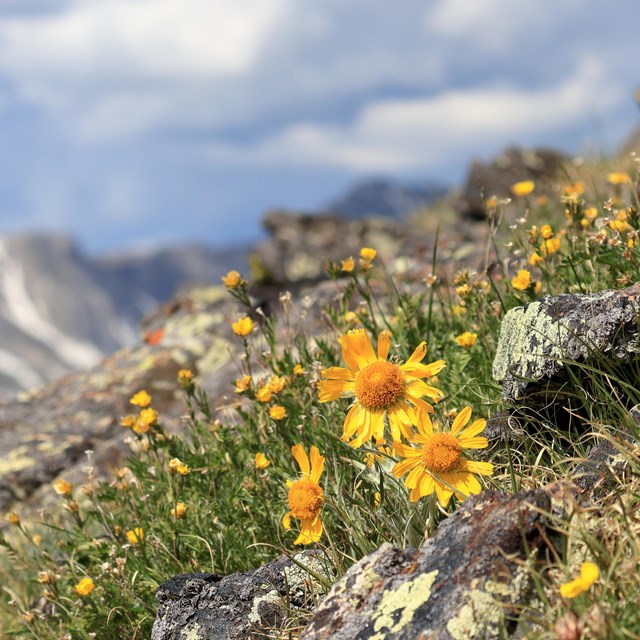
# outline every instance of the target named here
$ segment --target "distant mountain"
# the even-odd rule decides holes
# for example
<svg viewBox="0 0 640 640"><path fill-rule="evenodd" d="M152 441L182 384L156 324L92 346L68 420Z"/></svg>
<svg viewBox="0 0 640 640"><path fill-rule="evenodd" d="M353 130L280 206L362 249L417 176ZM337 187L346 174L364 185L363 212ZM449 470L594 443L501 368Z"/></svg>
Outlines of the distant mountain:
<svg viewBox="0 0 640 640"><path fill-rule="evenodd" d="M50 234L21 234L0 238L0 396L6 396L23 388L36 385L74 370L92 366L107 354L136 340L143 315L173 296L179 287L189 283L214 282L230 268L244 268L247 250L231 249L217 250L195 245L173 247L145 253L133 251L109 257L92 257L81 251L70 237Z"/></svg>
<svg viewBox="0 0 640 640"><path fill-rule="evenodd" d="M368 216L401 217L426 206L431 205L446 194L449 189L445 185L434 183L427 183L423 185L408 185L396 182L392 180L379 178L366 181L356 185L340 198L330 203L326 209L331 212L340 214L349 218L362 218Z"/></svg>

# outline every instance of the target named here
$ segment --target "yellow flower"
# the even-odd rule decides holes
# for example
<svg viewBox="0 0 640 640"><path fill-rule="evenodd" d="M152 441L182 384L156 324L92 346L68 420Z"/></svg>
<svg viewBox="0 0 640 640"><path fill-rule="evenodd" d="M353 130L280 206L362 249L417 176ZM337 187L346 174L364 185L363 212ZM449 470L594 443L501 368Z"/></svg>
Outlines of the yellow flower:
<svg viewBox="0 0 640 640"><path fill-rule="evenodd" d="M356 324L359 320L357 314L352 311L347 311L344 315L344 319L347 323L352 324Z"/></svg>
<svg viewBox="0 0 640 640"><path fill-rule="evenodd" d="M455 338L456 343L460 346L464 348L468 349L474 346L477 340L477 333L474 333L466 331L460 335Z"/></svg>
<svg viewBox="0 0 640 640"><path fill-rule="evenodd" d="M168 466L168 470L172 475L179 474L179 475L186 476L190 471L189 467L182 462L179 458L174 458L169 461Z"/></svg>
<svg viewBox="0 0 640 640"><path fill-rule="evenodd" d="M243 337L249 334L253 329L255 325L253 321L247 316L245 316L232 323L232 329L235 334Z"/></svg>
<svg viewBox="0 0 640 640"><path fill-rule="evenodd" d="M181 519L185 517L188 506L183 502L178 502L174 508L172 509L172 513L173 517L177 519Z"/></svg>
<svg viewBox="0 0 640 640"><path fill-rule="evenodd" d="M541 253L546 256L550 255L558 251L560 247L560 238L556 236L545 240L541 247Z"/></svg>
<svg viewBox="0 0 640 640"><path fill-rule="evenodd" d="M141 527L137 527L132 530L127 531L126 536L130 544L135 545L133 546L140 544L144 539L144 531Z"/></svg>
<svg viewBox="0 0 640 640"><path fill-rule="evenodd" d="M120 421L120 425L125 428L132 428L134 425L136 420L134 416L128 415L129 416L124 416Z"/></svg>
<svg viewBox="0 0 640 640"><path fill-rule="evenodd" d="M551 238L553 235L553 230L551 226L547 224L544 224L540 229L540 234L542 238L546 240L547 239Z"/></svg>
<svg viewBox="0 0 640 640"><path fill-rule="evenodd" d="M610 184L614 185L618 185L631 182L631 178L627 173L621 172L612 172L607 175L607 180Z"/></svg>
<svg viewBox="0 0 640 640"><path fill-rule="evenodd" d="M84 597L89 595L93 591L95 587L93 580L91 578L85 577L80 580L75 586L74 589L77 594Z"/></svg>
<svg viewBox="0 0 640 640"><path fill-rule="evenodd" d="M261 470L267 468L272 463L266 457L264 453L256 453L255 458L255 467Z"/></svg>
<svg viewBox="0 0 640 640"><path fill-rule="evenodd" d="M132 427L133 431L139 434L146 433L149 431L151 426L157 422L157 418L158 416L157 411L151 408L145 408L140 413L136 419Z"/></svg>
<svg viewBox="0 0 640 640"><path fill-rule="evenodd" d="M452 307L452 311L455 316L459 317L465 314L466 310L464 306L460 305L456 305Z"/></svg>
<svg viewBox="0 0 640 640"><path fill-rule="evenodd" d="M468 297L471 292L471 288L468 284L464 284L457 287L456 288L456 292L458 296L462 298L467 297Z"/></svg>
<svg viewBox="0 0 640 640"><path fill-rule="evenodd" d="M193 379L193 374L191 370L187 369L181 369L178 373L178 381L182 386L187 387L192 383Z"/></svg>
<svg viewBox="0 0 640 640"><path fill-rule="evenodd" d="M18 526L21 524L21 520L19 516L19 515L14 512L12 512L7 515L8 522L16 526Z"/></svg>
<svg viewBox="0 0 640 640"><path fill-rule="evenodd" d="M482 419L475 420L471 425L464 429L471 417L472 410L468 405L458 413L453 422L450 432L442 432L434 428L428 413L420 412L417 426L418 432L411 441L419 446L414 447L402 444L395 445L397 454L404 459L397 463L392 470L394 476L400 478L409 472L404 484L411 490L410 500L414 502L435 492L440 506L446 507L453 493L461 500L481 491L481 486L474 474L488 476L493 473L493 465L486 462L478 462L467 459L464 455L463 449L478 449L487 447L487 438L478 436L486 427L486 421Z"/></svg>
<svg viewBox="0 0 640 640"><path fill-rule="evenodd" d="M595 563L586 561L582 564L581 569L580 576L572 581L565 583L560 586L560 592L563 597L569 598L573 598L589 590L589 589L597 579L599 575L599 571L598 567Z"/></svg>
<svg viewBox="0 0 640 640"><path fill-rule="evenodd" d="M371 248L365 247L360 248L360 256L364 261L368 262L372 262L376 258L377 254L377 250Z"/></svg>
<svg viewBox="0 0 640 640"><path fill-rule="evenodd" d="M131 397L130 402L132 404L138 406L142 408L149 406L151 402L151 398L146 390L142 390Z"/></svg>
<svg viewBox="0 0 640 640"><path fill-rule="evenodd" d="M355 263L354 258L350 257L341 261L341 270L345 272L352 272L355 267Z"/></svg>
<svg viewBox="0 0 640 640"><path fill-rule="evenodd" d="M531 284L531 273L527 270L523 269L518 272L517 276L512 279L511 282L512 286L516 289L523 291L527 290Z"/></svg>
<svg viewBox="0 0 640 640"><path fill-rule="evenodd" d="M393 442L399 442L402 436L408 439L412 437L411 425L416 420L416 408L433 411L431 405L422 399L426 396L436 402L445 395L439 390L426 384L421 378L434 376L446 366L443 359L426 365L421 363L426 354L426 343L422 342L407 361L400 366L387 360L391 342L391 335L384 330L379 334L376 354L364 329L355 329L339 337L343 358L349 368L331 367L322 372L324 379L318 383L319 401L324 402L335 400L344 395L355 396L355 402L346 415L342 439L348 441L357 434L350 444L357 448L372 437L379 443L384 443L385 416L387 416Z"/></svg>
<svg viewBox="0 0 640 640"><path fill-rule="evenodd" d="M239 394L244 392L248 390L251 385L251 376L244 374L242 377L235 380L235 392Z"/></svg>
<svg viewBox="0 0 640 640"><path fill-rule="evenodd" d="M270 417L275 420L282 420L287 414L285 407L278 405L273 405L270 410Z"/></svg>
<svg viewBox="0 0 640 640"><path fill-rule="evenodd" d="M609 222L609 226L615 231L622 233L626 232L632 229L631 225L627 222L628 218L626 211L622 210L616 213L616 215L614 219Z"/></svg>
<svg viewBox="0 0 640 640"><path fill-rule="evenodd" d="M536 252L535 252L533 253L532 253L528 260L529 264L534 267L543 262L544 260L545 259Z"/></svg>
<svg viewBox="0 0 640 640"><path fill-rule="evenodd" d="M63 496L70 496L72 493L73 487L72 483L68 482L61 478L52 483L52 487L57 494Z"/></svg>
<svg viewBox="0 0 640 640"><path fill-rule="evenodd" d="M281 377L276 375L272 375L267 385L267 386L272 392L272 393L276 394L283 390L286 385L287 381L285 377Z"/></svg>
<svg viewBox="0 0 640 640"><path fill-rule="evenodd" d="M305 372L301 364L296 364L293 370L293 374L296 376L302 376L306 373Z"/></svg>
<svg viewBox="0 0 640 640"><path fill-rule="evenodd" d="M496 196L491 196L485 200L485 208L488 209L496 209L498 205L498 200Z"/></svg>
<svg viewBox="0 0 640 640"><path fill-rule="evenodd" d="M268 385L259 389L256 393L256 398L261 402L266 403L270 401L272 396L272 392Z"/></svg>
<svg viewBox="0 0 640 640"><path fill-rule="evenodd" d="M535 181L530 180L515 183L511 187L511 191L514 196L518 197L522 197L526 196L530 194L534 191L535 187Z"/></svg>
<svg viewBox="0 0 640 640"><path fill-rule="evenodd" d="M222 282L226 287L233 288L237 287L240 282L241 278L240 274L236 270L231 270L225 276L221 277Z"/></svg>
<svg viewBox="0 0 640 640"><path fill-rule="evenodd" d="M293 544L309 544L318 541L322 535L323 527L320 517L320 513L324 500L324 494L319 482L324 468L325 458L321 456L319 450L315 445L310 448L310 459L301 443L292 447L291 451L301 469L302 477L294 482L287 480L288 494L288 505L290 510L283 518L283 525L288 531L291 527L291 516L300 520L300 534Z"/></svg>
<svg viewBox="0 0 640 640"><path fill-rule="evenodd" d="M563 187L563 194L566 196L579 196L583 194L585 190L583 183L578 181L574 183L568 184Z"/></svg>

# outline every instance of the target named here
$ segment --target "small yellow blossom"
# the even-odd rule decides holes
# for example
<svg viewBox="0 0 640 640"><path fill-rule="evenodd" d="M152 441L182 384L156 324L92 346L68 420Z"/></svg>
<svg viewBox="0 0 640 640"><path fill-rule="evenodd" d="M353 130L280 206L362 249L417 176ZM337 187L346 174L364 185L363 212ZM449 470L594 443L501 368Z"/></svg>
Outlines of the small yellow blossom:
<svg viewBox="0 0 640 640"><path fill-rule="evenodd" d="M147 433L150 429L157 421L158 414L153 408L145 408L140 413L136 419L132 427L133 431L139 434Z"/></svg>
<svg viewBox="0 0 640 640"><path fill-rule="evenodd" d="M251 384L251 376L244 374L242 377L235 380L235 392L239 394L245 392L250 388Z"/></svg>
<svg viewBox="0 0 640 640"><path fill-rule="evenodd" d="M174 508L172 509L172 513L173 517L177 519L181 519L185 517L188 506L183 502L178 502Z"/></svg>
<svg viewBox="0 0 640 640"><path fill-rule="evenodd" d="M455 305L452 307L452 311L455 316L459 317L465 314L466 310L464 306L460 305Z"/></svg>
<svg viewBox="0 0 640 640"><path fill-rule="evenodd" d="M16 526L20 526L21 522L19 515L14 512L12 512L7 515L8 522Z"/></svg>
<svg viewBox="0 0 640 640"><path fill-rule="evenodd" d="M182 462L179 458L174 458L169 461L168 466L168 470L172 475L179 474L179 475L186 476L190 471L189 467Z"/></svg>
<svg viewBox="0 0 640 640"><path fill-rule="evenodd" d="M241 278L240 274L236 270L231 270L224 276L221 279L224 285L229 288L233 288L237 287L240 282Z"/></svg>
<svg viewBox="0 0 640 640"><path fill-rule="evenodd" d="M546 240L547 239L551 238L553 235L553 230L551 226L547 224L544 224L540 229L540 234L542 238Z"/></svg>
<svg viewBox="0 0 640 640"><path fill-rule="evenodd" d="M84 597L89 595L93 591L95 587L93 580L91 578L85 577L80 580L75 586L74 589L77 594Z"/></svg>
<svg viewBox="0 0 640 640"><path fill-rule="evenodd" d="M266 469L271 463L271 461L267 459L264 453L259 452L255 454L255 467L260 470Z"/></svg>
<svg viewBox="0 0 640 640"><path fill-rule="evenodd" d="M530 256L528 260L529 264L534 267L543 262L544 262L544 258L541 256L536 252L535 252L530 255Z"/></svg>
<svg viewBox="0 0 640 640"><path fill-rule="evenodd" d="M232 329L235 334L239 336L243 337L249 334L253 329L255 325L253 321L248 316L244 316L236 321L237 322L232 322Z"/></svg>
<svg viewBox="0 0 640 640"><path fill-rule="evenodd" d="M281 391L285 388L287 382L286 378L281 376L273 375L270 379L267 385L270 390L275 394L279 393Z"/></svg>
<svg viewBox="0 0 640 640"><path fill-rule="evenodd" d="M52 486L54 490L58 495L65 496L70 496L72 493L73 487L72 483L68 482L61 478L53 482Z"/></svg>
<svg viewBox="0 0 640 640"><path fill-rule="evenodd" d="M557 252L560 248L560 237L554 236L544 241L544 242L541 246L541 250L542 254L547 256Z"/></svg>
<svg viewBox="0 0 640 640"><path fill-rule="evenodd" d="M42 535L38 534L34 534L32 538L32 541L35 546L38 547L40 546L43 538L42 539Z"/></svg>
<svg viewBox="0 0 640 640"><path fill-rule="evenodd" d="M490 210L495 209L497 208L498 204L498 200L496 196L491 196L485 200L485 208Z"/></svg>
<svg viewBox="0 0 640 640"><path fill-rule="evenodd" d="M372 262L376 258L377 254L377 250L371 248L365 247L360 248L360 256L364 261L368 262Z"/></svg>
<svg viewBox="0 0 640 640"><path fill-rule="evenodd" d="M126 536L130 544L135 545L133 546L140 544L144 539L145 534L143 529L139 527L133 529L126 532Z"/></svg>
<svg viewBox="0 0 640 640"><path fill-rule="evenodd" d="M187 369L181 369L178 373L178 381L182 386L187 387L192 383L193 379L193 374L191 370Z"/></svg>
<svg viewBox="0 0 640 640"><path fill-rule="evenodd" d="M462 348L469 349L475 345L478 336L477 333L466 331L455 338L456 343Z"/></svg>
<svg viewBox="0 0 640 640"><path fill-rule="evenodd" d="M607 175L607 180L610 184L615 185L619 185L631 182L631 178L627 173L621 172L612 172Z"/></svg>
<svg viewBox="0 0 640 640"><path fill-rule="evenodd" d="M519 271L516 277L511 280L511 284L514 288L518 290L525 291L530 288L531 282L531 273L527 270L524 269Z"/></svg>
<svg viewBox="0 0 640 640"><path fill-rule="evenodd" d="M142 390L131 397L130 402L132 404L138 406L142 408L148 407L151 402L151 398L146 390Z"/></svg>
<svg viewBox="0 0 640 640"><path fill-rule="evenodd" d="M270 410L270 417L275 420L282 420L287 414L285 407L281 405L273 405Z"/></svg>
<svg viewBox="0 0 640 640"><path fill-rule="evenodd" d="M464 284L457 287L456 290L457 295L462 298L467 297L468 297L471 292L471 288L468 284Z"/></svg>
<svg viewBox="0 0 640 640"><path fill-rule="evenodd" d="M526 196L530 194L534 191L535 187L535 182L531 180L521 181L516 183L511 186L511 191L514 196L518 197L522 197Z"/></svg>
<svg viewBox="0 0 640 640"><path fill-rule="evenodd" d="M269 386L265 386L261 388L256 392L256 398L261 402L266 403L270 401L272 396L272 392Z"/></svg>
<svg viewBox="0 0 640 640"><path fill-rule="evenodd" d="M131 428L134 426L135 422L135 417L131 415L127 415L129 416L124 416L120 421L120 425L125 428Z"/></svg>
<svg viewBox="0 0 640 640"><path fill-rule="evenodd" d="M352 311L348 311L344 314L344 318L347 323L352 324L356 324L359 320L359 319L356 313Z"/></svg>
<svg viewBox="0 0 640 640"><path fill-rule="evenodd" d="M296 376L302 376L306 373L305 372L301 364L299 364L299 363L294 366L293 373Z"/></svg>
<svg viewBox="0 0 640 640"><path fill-rule="evenodd" d="M355 267L355 262L352 256L341 261L341 270L348 273L353 271Z"/></svg>
<svg viewBox="0 0 640 640"><path fill-rule="evenodd" d="M599 576L599 571L598 567L595 563L586 561L582 564L581 569L580 576L572 581L562 584L560 588L560 592L563 597L569 598L573 598L589 590Z"/></svg>
<svg viewBox="0 0 640 640"><path fill-rule="evenodd" d="M563 186L563 194L567 196L572 196L574 195L579 196L583 194L585 190L583 182L577 182L573 183Z"/></svg>
<svg viewBox="0 0 640 640"><path fill-rule="evenodd" d="M586 209L585 208L584 214L587 219L591 222L592 221L596 218L598 217L598 209L595 207L590 207Z"/></svg>

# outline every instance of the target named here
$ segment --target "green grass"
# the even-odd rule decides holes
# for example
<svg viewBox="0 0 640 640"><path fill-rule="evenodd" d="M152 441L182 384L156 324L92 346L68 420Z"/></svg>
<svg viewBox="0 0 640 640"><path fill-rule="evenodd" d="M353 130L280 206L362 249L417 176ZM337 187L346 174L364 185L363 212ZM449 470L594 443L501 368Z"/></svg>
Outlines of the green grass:
<svg viewBox="0 0 640 640"><path fill-rule="evenodd" d="M402 547L420 545L461 502L454 497L444 510L432 497L411 502L404 482L391 473L399 453L391 448L381 453L371 440L357 450L340 438L350 399L319 403L317 387L323 368L344 365L337 340L343 332L362 326L375 341L381 329L392 333L391 362L404 362L424 339L428 344L427 363L444 358L447 367L430 383L442 390L445 398L436 406L434 419L446 426L463 406L472 406L474 418L489 418L502 411L501 386L490 377L502 318L509 309L547 295L618 288L640 280L638 201L631 184L609 185L592 166L581 170L586 193L567 197L559 184L557 196L542 202L534 195L498 206L487 226L485 246L493 247L490 273L473 273L441 261L436 250L427 263L407 274L391 273L379 258L346 274L338 265L326 265L335 287L335 302L325 310L326 330L322 335L306 335L303 309L285 296L277 319L267 318L247 338L237 337L240 352L238 377L251 375L251 387L235 394L229 379L229 403L216 409L196 382L181 381L185 405L184 427L178 435L164 432L161 418L146 432L122 431L132 438L132 456L109 482L98 482L92 475L40 518L12 525L2 542L3 599L0 603L0 625L6 637L85 639L148 638L155 615L154 589L169 577L181 572L210 571L222 574L252 569L283 553L293 553L298 530L286 531L280 521L288 510L286 481L299 479L299 469L291 453L292 445L317 446L327 462L320 482L324 492L323 535L315 547L325 550L330 572L337 579L355 562L385 542ZM536 600L521 612L533 638L557 638L561 626L580 626L588 638L640 638L640 613L630 603L639 601L640 579L635 568L640 561L640 462L637 449L618 436L639 431L628 410L640 402L638 386L639 363L624 366L596 354L586 363L574 365L554 407L518 411L512 418L523 434L508 447L474 451L476 459L493 461L494 474L484 479L485 486L509 492L533 488L568 477L596 440L614 437L627 469L607 498L590 506L576 505L571 518L557 523L566 540L546 566L535 565ZM599 564L600 578L588 591L571 600L559 596L559 585L576 576L585 558ZM238 318L251 310L246 281L228 289L238 302ZM293 612L282 637L294 637L306 614ZM511 284L520 269L531 271L531 285L522 291ZM89 595L79 596L73 588L86 576L96 585ZM478 335L470 348L459 347L454 338L467 331ZM172 473L168 461L177 458L188 467L188 474ZM139 527L145 532L141 543L132 545L126 533ZM543 225L550 225L560 248L547 245ZM271 463L264 469L255 468L255 455L261 451ZM284 406L286 417L275 421L269 412L274 405ZM258 391L271 383L270 400L260 401ZM534 267L528 261L534 251L544 258ZM187 506L182 518L173 513L178 502Z"/></svg>

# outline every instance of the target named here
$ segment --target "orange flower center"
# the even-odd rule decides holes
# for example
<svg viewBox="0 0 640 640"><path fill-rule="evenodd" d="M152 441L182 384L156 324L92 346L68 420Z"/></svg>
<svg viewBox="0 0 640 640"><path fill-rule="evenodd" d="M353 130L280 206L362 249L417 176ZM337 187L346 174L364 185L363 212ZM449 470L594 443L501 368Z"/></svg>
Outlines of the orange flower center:
<svg viewBox="0 0 640 640"><path fill-rule="evenodd" d="M427 470L435 473L448 471L455 468L461 456L461 447L457 439L452 435L448 433L435 433L423 447L422 461L424 466Z"/></svg>
<svg viewBox="0 0 640 640"><path fill-rule="evenodd" d="M355 383L355 396L364 407L370 409L380 409L389 407L395 403L404 396L404 377L398 366L386 361L378 361L368 365L358 373Z"/></svg>
<svg viewBox="0 0 640 640"><path fill-rule="evenodd" d="M323 504L324 500L323 490L314 482L308 478L304 478L293 483L289 490L288 499L289 507L295 517L302 520L312 520L317 517Z"/></svg>

